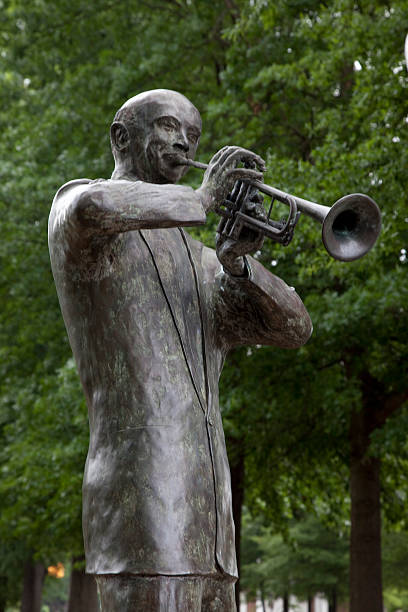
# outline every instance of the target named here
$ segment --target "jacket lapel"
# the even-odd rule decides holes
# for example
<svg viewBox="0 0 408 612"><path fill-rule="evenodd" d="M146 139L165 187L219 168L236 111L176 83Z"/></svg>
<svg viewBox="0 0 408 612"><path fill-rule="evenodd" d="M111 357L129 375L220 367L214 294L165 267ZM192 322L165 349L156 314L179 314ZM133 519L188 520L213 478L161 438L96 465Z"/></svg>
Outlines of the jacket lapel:
<svg viewBox="0 0 408 612"><path fill-rule="evenodd" d="M208 309L204 307L205 302L202 298L198 274L201 264L194 255L193 249L190 248L189 241L190 236L181 228L179 228L180 233L184 243L188 256L193 274L198 306L198 310L200 319L200 326L202 342L202 358L204 378L205 393L207 408L207 412L209 411L211 406L209 380L210 365L206 345L206 340L208 337L209 322L208 321Z"/></svg>
<svg viewBox="0 0 408 612"><path fill-rule="evenodd" d="M139 231L150 253L179 338L182 350L190 375L195 390L204 413L206 413L206 396L203 356L203 333L200 312L199 298L196 286L196 281L186 246L180 233L177 229L157 229Z"/></svg>

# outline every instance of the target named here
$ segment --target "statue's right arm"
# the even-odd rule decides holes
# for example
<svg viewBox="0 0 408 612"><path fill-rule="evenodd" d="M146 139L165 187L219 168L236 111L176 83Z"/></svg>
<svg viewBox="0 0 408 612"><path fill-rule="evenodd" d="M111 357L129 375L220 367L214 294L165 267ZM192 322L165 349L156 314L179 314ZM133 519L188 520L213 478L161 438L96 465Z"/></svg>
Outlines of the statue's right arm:
<svg viewBox="0 0 408 612"><path fill-rule="evenodd" d="M103 234L112 234L141 229L202 225L206 222L206 216L200 196L191 187L168 184L153 184L140 181L114 180L106 180L86 183L76 181L66 185L57 193L53 206L54 210L53 219L55 224L68 220L82 235Z"/></svg>
<svg viewBox="0 0 408 612"><path fill-rule="evenodd" d="M172 184L155 184L142 181L114 180L105 180L89 181L82 179L64 185L55 196L49 226L51 234L64 226L75 240L88 238L93 235L110 235L135 230L203 225L206 221L206 213L225 198L231 185L238 179L262 179L262 173L253 169L235 167L241 162L249 162L263 170L264 162L259 156L243 148L226 146L214 155L204 175L201 187L194 191L191 187ZM75 226L74 237L69 230Z"/></svg>

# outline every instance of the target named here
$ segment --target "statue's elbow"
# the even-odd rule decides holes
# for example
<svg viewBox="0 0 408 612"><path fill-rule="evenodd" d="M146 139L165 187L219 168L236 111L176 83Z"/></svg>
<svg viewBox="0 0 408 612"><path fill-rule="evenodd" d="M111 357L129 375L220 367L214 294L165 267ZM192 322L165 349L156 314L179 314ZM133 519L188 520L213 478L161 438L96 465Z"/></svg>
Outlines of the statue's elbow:
<svg viewBox="0 0 408 612"><path fill-rule="evenodd" d="M295 319L291 331L292 331L291 335L292 345L290 348L299 348L307 343L311 336L313 331L313 325L310 317L306 309L303 314Z"/></svg>
<svg viewBox="0 0 408 612"><path fill-rule="evenodd" d="M308 313L306 313L306 316L303 322L301 338L301 346L302 346L308 342L312 335L313 331L313 324L311 319Z"/></svg>

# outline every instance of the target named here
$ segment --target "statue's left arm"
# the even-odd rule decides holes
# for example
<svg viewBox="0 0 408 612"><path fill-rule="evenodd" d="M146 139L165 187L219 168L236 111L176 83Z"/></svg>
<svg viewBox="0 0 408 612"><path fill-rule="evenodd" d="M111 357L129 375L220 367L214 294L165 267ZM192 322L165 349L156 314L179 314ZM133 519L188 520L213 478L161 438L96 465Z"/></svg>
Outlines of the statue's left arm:
<svg viewBox="0 0 408 612"><path fill-rule="evenodd" d="M297 348L306 343L312 332L312 323L305 306L293 287L288 286L284 281L264 268L257 260L250 256L243 257L246 270L244 276L235 276L225 270L220 263L214 250L201 245L201 266L204 276L203 294L212 324L211 326L216 342L224 352L241 345L273 345L284 348Z"/></svg>
<svg viewBox="0 0 408 612"><path fill-rule="evenodd" d="M227 349L240 345L255 344L273 345L285 348L297 348L306 343L312 332L312 323L305 306L293 287L289 287L283 280L269 272L253 258L249 256L245 257L246 274L241 277L235 277L221 269L214 275L213 310L217 332L221 341Z"/></svg>
<svg viewBox="0 0 408 612"><path fill-rule="evenodd" d="M306 308L293 287L289 287L283 280L268 271L255 259L248 254L261 250L264 236L256 232L243 230L239 236L238 240L234 240L222 231L216 236L216 257L214 257L214 283L212 299L212 309L217 337L227 350L235 346L253 344L275 345L284 348L298 348L308 341L312 331L312 324ZM262 202L255 197L254 201L246 203L246 213L261 218L265 213Z"/></svg>

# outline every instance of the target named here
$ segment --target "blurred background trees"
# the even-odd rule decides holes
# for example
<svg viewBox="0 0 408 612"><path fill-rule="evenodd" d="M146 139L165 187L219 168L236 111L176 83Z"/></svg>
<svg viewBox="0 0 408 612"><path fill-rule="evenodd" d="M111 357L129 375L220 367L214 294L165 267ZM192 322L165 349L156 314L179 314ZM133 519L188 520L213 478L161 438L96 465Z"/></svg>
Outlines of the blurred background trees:
<svg viewBox="0 0 408 612"><path fill-rule="evenodd" d="M302 216L292 243L287 249L267 243L258 257L263 264L298 290L316 326L312 340L298 352L256 347L236 351L227 362L222 381L222 403L233 478L235 519L238 529L243 501L264 526L256 544L263 550L259 569L272 582L277 571L270 546L288 542L291 571L298 567L293 550L321 558L312 541L292 532L310 520L351 543L350 594L352 612L381 610L381 528L399 538L407 531L407 307L408 181L407 166L408 78L403 56L408 17L405 1L295 0L268 2L260 0L129 0L125 3L76 0L2 0L0 35L0 176L0 509L0 607L21 600L24 567L46 566L82 555L80 486L87 447L87 417L50 273L46 237L47 219L52 197L60 185L74 177L109 177L112 170L108 126L118 107L136 92L161 87L182 91L201 110L204 128L198 156L204 162L225 143L249 147L268 159L265 182L328 206L347 192L366 192L378 202L383 214L383 230L375 249L362 260L347 265L330 259L321 245L319 226ZM406 596L407 583L386 569L383 582L394 600ZM212 217L205 229L194 233L212 246L216 218ZM185 180L196 187L201 181L200 171L191 170ZM384 559L388 564L389 551L401 549L385 540ZM245 561L242 584L254 569ZM312 588L326 593L324 581ZM396 556L395 566L403 567L404 559Z"/></svg>

